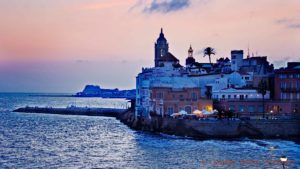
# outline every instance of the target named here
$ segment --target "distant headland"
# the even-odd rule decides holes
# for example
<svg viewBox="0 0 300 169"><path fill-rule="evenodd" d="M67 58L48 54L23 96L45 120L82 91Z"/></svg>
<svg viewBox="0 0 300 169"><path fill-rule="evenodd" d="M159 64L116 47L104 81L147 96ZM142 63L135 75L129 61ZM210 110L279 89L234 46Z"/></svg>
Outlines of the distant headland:
<svg viewBox="0 0 300 169"><path fill-rule="evenodd" d="M104 89L99 87L101 86L95 85L90 85L90 84L85 86L82 92L79 92L74 95L77 97L94 97L111 98L122 98L131 99L135 98L136 92L136 90L135 89L127 90L119 90L118 88L112 89Z"/></svg>

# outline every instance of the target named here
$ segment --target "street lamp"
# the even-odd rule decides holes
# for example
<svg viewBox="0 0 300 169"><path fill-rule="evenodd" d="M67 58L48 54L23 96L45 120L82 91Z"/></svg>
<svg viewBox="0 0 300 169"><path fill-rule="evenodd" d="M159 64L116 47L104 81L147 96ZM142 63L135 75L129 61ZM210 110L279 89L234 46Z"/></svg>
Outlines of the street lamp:
<svg viewBox="0 0 300 169"><path fill-rule="evenodd" d="M283 167L283 169L285 169L285 164L287 161L287 157L285 156L281 156L280 159L281 163Z"/></svg>

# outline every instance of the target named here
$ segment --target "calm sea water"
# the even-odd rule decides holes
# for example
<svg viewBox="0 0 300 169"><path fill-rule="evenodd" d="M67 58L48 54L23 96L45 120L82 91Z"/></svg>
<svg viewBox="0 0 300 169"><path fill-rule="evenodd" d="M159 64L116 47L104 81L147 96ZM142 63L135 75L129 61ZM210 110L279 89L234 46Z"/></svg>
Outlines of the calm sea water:
<svg viewBox="0 0 300 169"><path fill-rule="evenodd" d="M195 140L188 138L175 137L162 134L154 134L136 131L130 129L114 118L100 117L74 116L13 113L11 111L16 108L22 106L41 106L64 107L71 105L95 107L126 107L126 101L122 100L94 98L47 97L34 97L27 94L0 94L0 168L230 168L234 169L247 168L282 168L278 158L282 155L286 155L288 158L287 168L300 168L300 143L296 141L284 140L254 140L245 138L238 140Z"/></svg>

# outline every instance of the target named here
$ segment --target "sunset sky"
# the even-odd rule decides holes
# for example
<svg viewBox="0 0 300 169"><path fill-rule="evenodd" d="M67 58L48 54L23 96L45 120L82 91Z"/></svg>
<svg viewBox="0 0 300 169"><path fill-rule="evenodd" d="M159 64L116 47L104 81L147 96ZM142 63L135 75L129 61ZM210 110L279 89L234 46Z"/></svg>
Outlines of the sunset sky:
<svg viewBox="0 0 300 169"><path fill-rule="evenodd" d="M246 52L249 45L250 53L268 56L269 61L273 62L276 67L283 66L289 61L300 61L300 0L294 0L160 0L0 0L0 92L75 92L81 90L85 84L97 84L105 88L116 88L127 89L135 87L135 77L142 67L151 67L154 63L154 43L157 38L162 26L171 51L184 65L190 43L195 51L194 57L199 61L208 62L208 58L203 58L202 49L207 46L215 47L217 53L213 60L220 57L229 57L232 49L242 49Z"/></svg>

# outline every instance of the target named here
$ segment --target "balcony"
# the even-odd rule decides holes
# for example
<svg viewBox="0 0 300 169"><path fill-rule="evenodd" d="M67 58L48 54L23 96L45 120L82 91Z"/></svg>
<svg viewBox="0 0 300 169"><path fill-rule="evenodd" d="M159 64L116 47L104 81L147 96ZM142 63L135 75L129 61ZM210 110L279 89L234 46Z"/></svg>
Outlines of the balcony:
<svg viewBox="0 0 300 169"><path fill-rule="evenodd" d="M163 99L161 99L160 101L159 99L159 104L162 105L163 105Z"/></svg>
<svg viewBox="0 0 300 169"><path fill-rule="evenodd" d="M300 93L300 88L280 88L281 92L290 93Z"/></svg>

